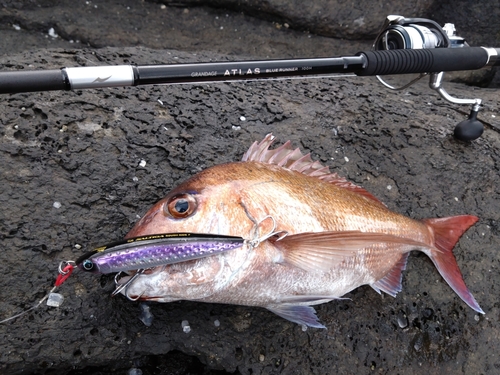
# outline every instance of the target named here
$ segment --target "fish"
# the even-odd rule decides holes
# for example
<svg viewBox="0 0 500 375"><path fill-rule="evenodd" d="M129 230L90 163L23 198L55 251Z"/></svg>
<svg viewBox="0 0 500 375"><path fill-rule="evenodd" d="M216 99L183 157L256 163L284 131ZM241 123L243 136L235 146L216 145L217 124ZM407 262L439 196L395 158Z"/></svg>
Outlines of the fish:
<svg viewBox="0 0 500 375"><path fill-rule="evenodd" d="M190 261L150 268L139 274L132 270L118 282L127 284L120 292L133 300L168 302L180 300L262 307L292 322L309 327L324 328L312 306L340 299L347 293L363 285L369 285L377 292L393 296L402 291L402 277L410 251L416 250L425 253L432 261L443 278L464 302L479 314L484 312L466 286L452 250L462 235L479 220L476 216L466 215L416 220L393 211L365 189L334 173L300 149L292 147L289 141L271 150L275 137L269 133L262 141L253 143L240 161L217 165L201 171L176 187L150 208L128 233L125 238L172 232L200 232L246 238L243 246L230 251Z"/></svg>

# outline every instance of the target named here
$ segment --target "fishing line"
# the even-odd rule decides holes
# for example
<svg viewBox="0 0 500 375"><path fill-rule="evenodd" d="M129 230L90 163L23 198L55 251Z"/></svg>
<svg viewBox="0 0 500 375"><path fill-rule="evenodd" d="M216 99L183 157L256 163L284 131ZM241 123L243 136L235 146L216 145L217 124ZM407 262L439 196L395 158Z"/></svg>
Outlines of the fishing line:
<svg viewBox="0 0 500 375"><path fill-rule="evenodd" d="M53 293L71 274L76 266L75 262L71 261L64 261L59 264L59 274L56 280L54 285L44 297L34 305L27 309L8 318L1 320L0 324L2 324L15 319L24 315L34 310L40 306L43 302L47 300L47 305L53 307L59 307L62 302L64 297L58 293Z"/></svg>

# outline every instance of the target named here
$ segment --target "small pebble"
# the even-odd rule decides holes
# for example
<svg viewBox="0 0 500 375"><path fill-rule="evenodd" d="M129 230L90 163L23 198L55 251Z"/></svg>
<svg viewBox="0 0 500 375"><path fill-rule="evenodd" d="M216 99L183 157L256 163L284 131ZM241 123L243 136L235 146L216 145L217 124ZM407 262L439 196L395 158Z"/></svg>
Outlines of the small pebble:
<svg viewBox="0 0 500 375"><path fill-rule="evenodd" d="M55 307L59 307L62 303L64 299L64 296L58 293L50 293L46 303L48 306Z"/></svg>
<svg viewBox="0 0 500 375"><path fill-rule="evenodd" d="M219 327L220 325L220 321L219 320L215 320L214 323L215 327Z"/></svg>
<svg viewBox="0 0 500 375"><path fill-rule="evenodd" d="M405 328L408 326L408 319L406 315L403 311L398 312L397 321L400 328L404 329Z"/></svg>
<svg viewBox="0 0 500 375"><path fill-rule="evenodd" d="M54 29L55 28L50 28L48 32L48 35L52 37L53 38L57 38L58 36Z"/></svg>
<svg viewBox="0 0 500 375"><path fill-rule="evenodd" d="M181 327L182 327L184 333L188 333L192 330L191 329L189 325L189 322L187 320L183 320L181 323Z"/></svg>
<svg viewBox="0 0 500 375"><path fill-rule="evenodd" d="M144 168L146 166L147 162L143 159L142 159L139 164L140 167Z"/></svg>
<svg viewBox="0 0 500 375"><path fill-rule="evenodd" d="M154 317L150 310L150 306L144 303L141 303L140 306L141 312L139 318L143 323L145 325L148 327L152 325L153 319Z"/></svg>
<svg viewBox="0 0 500 375"><path fill-rule="evenodd" d="M57 201L53 203L53 207L57 209L58 209L62 206L60 202Z"/></svg>
<svg viewBox="0 0 500 375"><path fill-rule="evenodd" d="M422 337L418 336L420 337L417 337L414 343L414 348L416 352L420 351L420 349L421 349L423 345L423 341Z"/></svg>
<svg viewBox="0 0 500 375"><path fill-rule="evenodd" d="M143 373L141 369L133 368L131 368L127 373L127 375L142 375Z"/></svg>
<svg viewBox="0 0 500 375"><path fill-rule="evenodd" d="M240 121L246 121L246 117L244 116L240 116Z"/></svg>
<svg viewBox="0 0 500 375"><path fill-rule="evenodd" d="M21 27L19 25L15 24L13 24L13 28L17 31L21 30Z"/></svg>
<svg viewBox="0 0 500 375"><path fill-rule="evenodd" d="M432 317L434 312L431 308L425 308L422 313L424 318L428 319Z"/></svg>
<svg viewBox="0 0 500 375"><path fill-rule="evenodd" d="M131 179L135 182L138 182L139 178L138 180L138 177L135 176Z"/></svg>
<svg viewBox="0 0 500 375"><path fill-rule="evenodd" d="M347 162L349 162L349 158L346 156L345 155L344 160Z"/></svg>
<svg viewBox="0 0 500 375"><path fill-rule="evenodd" d="M74 247L79 250L80 249L83 247L79 244L75 244Z"/></svg>

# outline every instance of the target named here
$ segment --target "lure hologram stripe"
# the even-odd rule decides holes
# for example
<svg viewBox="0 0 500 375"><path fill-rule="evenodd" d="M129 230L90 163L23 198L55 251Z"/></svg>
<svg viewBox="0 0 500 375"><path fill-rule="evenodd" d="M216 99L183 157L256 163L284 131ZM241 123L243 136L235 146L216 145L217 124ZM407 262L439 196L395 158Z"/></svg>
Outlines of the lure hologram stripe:
<svg viewBox="0 0 500 375"><path fill-rule="evenodd" d="M222 235L203 233L180 232L178 233L166 233L146 235L121 240L110 243L93 249L94 252L100 252L113 249L114 250L121 248L122 244L125 247L131 243L152 240L159 240L167 242L173 241L174 242L187 238L209 239L230 240L239 239L237 240L242 240L241 237Z"/></svg>
<svg viewBox="0 0 500 375"><path fill-rule="evenodd" d="M143 239L112 247L107 250L96 253L88 258L94 265L93 272L110 273L149 268L181 262L197 259L221 253L235 249L242 246L244 242L243 238L239 237L208 235L197 236L195 233L189 236L183 237L178 236L174 237L150 239Z"/></svg>

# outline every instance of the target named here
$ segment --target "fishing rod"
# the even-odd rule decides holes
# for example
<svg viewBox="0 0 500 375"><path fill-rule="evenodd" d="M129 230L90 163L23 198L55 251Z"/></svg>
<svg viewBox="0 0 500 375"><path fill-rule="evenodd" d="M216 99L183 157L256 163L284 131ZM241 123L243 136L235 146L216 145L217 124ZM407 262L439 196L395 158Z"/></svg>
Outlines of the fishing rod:
<svg viewBox="0 0 500 375"><path fill-rule="evenodd" d="M455 137L464 140L472 140L477 138L483 133L483 126L476 118L481 105L481 99L461 99L452 97L442 87L443 72L466 70L475 70L490 66L500 66L500 48L469 47L463 38L456 36L453 24L447 24L442 28L434 21L417 18L405 18L401 16L388 16L373 45L373 50L360 52L353 56L322 58L221 62L144 65L129 65L78 67L66 67L51 70L11 71L0 72L0 94L42 91L88 89L147 85L266 79L282 77L298 77L345 73L353 73L359 76L377 76L382 84L391 90L402 90L426 75L430 75L430 87L435 90L446 100L456 104L472 104L472 109L468 119L458 124L455 130ZM405 74L420 73L419 78L402 87L396 88L386 83L380 76Z"/></svg>
<svg viewBox="0 0 500 375"><path fill-rule="evenodd" d="M0 94L42 91L88 89L162 84L211 82L315 75L322 74L354 73L359 76L389 75L393 74L426 73L463 70L474 70L489 66L500 66L500 48L470 47L466 49L421 49L387 50L360 52L354 56L325 58L249 61L194 63L183 63L167 65L129 65L78 67L67 67L51 70L15 71L0 72Z"/></svg>

